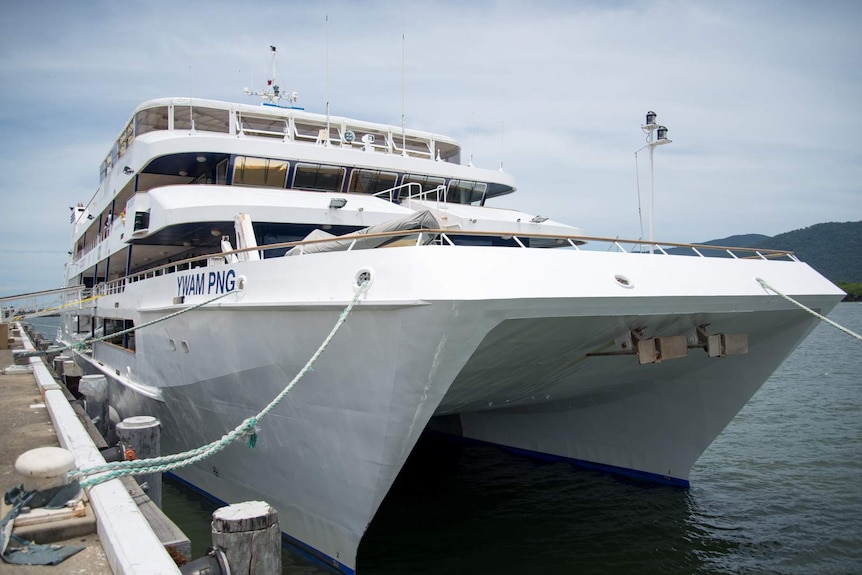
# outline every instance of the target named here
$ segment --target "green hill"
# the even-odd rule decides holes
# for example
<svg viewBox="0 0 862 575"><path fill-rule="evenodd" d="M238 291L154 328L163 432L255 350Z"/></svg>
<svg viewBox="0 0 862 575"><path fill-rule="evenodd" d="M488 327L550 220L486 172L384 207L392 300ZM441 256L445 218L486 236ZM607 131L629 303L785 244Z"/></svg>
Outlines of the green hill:
<svg viewBox="0 0 862 575"><path fill-rule="evenodd" d="M700 244L733 247L754 247L758 246L760 242L771 239L770 236L759 234L745 234L743 235L736 235L721 239L702 242L695 242Z"/></svg>
<svg viewBox="0 0 862 575"><path fill-rule="evenodd" d="M705 242L708 245L725 245L731 247L748 247L774 249L793 251L798 258L808 264L835 283L862 283L862 221L838 223L834 222L819 224L770 237L758 234L741 235Z"/></svg>
<svg viewBox="0 0 862 575"><path fill-rule="evenodd" d="M736 235L725 238L699 243L732 247L744 247L786 250L795 252L796 257L805 262L843 289L848 295L845 301L862 301L862 222L831 222L819 224L770 237L759 234ZM685 250L669 250L683 254Z"/></svg>

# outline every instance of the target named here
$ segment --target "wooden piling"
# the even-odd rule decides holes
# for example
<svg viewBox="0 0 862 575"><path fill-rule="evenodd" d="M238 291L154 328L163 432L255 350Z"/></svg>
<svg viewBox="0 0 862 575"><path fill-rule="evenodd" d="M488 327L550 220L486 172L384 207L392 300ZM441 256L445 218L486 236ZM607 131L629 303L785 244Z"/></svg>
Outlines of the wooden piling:
<svg viewBox="0 0 862 575"><path fill-rule="evenodd" d="M149 416L133 416L125 419L116 425L116 431L124 450L133 449L137 459L142 459L160 456L160 422L157 418ZM148 485L145 490L152 501L161 509L162 503L162 473L152 473L143 475L135 476L140 486Z"/></svg>
<svg viewBox="0 0 862 575"><path fill-rule="evenodd" d="M227 558L232 575L252 575L262 573L281 573L281 534L276 510L267 503L260 501L252 501L232 505L218 509L213 513L212 528L212 540L214 545L222 550Z"/></svg>
<svg viewBox="0 0 862 575"><path fill-rule="evenodd" d="M83 375L83 371L79 365L73 360L69 359L63 363L64 382L68 390L78 399L83 397L78 390L79 383Z"/></svg>
<svg viewBox="0 0 862 575"><path fill-rule="evenodd" d="M71 357L64 355L59 355L53 358L52 365L54 371L58 377L62 378L64 374L64 361L70 361Z"/></svg>
<svg viewBox="0 0 862 575"><path fill-rule="evenodd" d="M100 434L106 438L108 434L108 385L107 378L103 375L87 375L82 377L78 388L85 398L85 408L88 416Z"/></svg>

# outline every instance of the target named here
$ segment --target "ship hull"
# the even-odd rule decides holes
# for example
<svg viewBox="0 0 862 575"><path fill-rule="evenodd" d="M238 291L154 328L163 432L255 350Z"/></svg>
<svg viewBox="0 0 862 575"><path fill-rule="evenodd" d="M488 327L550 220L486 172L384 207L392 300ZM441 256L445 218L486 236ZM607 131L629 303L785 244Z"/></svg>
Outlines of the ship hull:
<svg viewBox="0 0 862 575"><path fill-rule="evenodd" d="M243 288L216 302L138 331L134 353L109 344L95 344L89 366L115 376L111 401L122 416L153 414L163 422L163 451L178 452L212 441L264 407L300 371L331 329L364 273L371 277L370 287L319 360L277 408L260 422L256 447L236 443L203 463L174 472L183 480L224 502L263 498L278 509L282 531L345 571L354 571L361 537L429 419L451 432L479 440L686 485L692 464L818 320L760 287L757 276L794 289L794 297L825 313L841 299L842 292L801 262L743 261L691 257L499 248L425 246L325 254L239 263L230 265ZM134 314L138 325L213 296L209 293L190 293L181 273L130 284L123 293L104 296L98 303L100 316ZM635 354L622 352L621 342L632 342L632 331L645 336L686 336L692 346L683 357L642 365ZM748 354L711 358L698 344L696 329L704 326L709 333L746 334Z"/></svg>

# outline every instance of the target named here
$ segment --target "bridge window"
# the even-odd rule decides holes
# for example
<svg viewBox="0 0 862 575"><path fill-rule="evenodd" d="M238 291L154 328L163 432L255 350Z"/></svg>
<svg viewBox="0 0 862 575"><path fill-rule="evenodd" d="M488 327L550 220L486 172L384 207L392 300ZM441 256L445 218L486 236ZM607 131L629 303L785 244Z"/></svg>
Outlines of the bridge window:
<svg viewBox="0 0 862 575"><path fill-rule="evenodd" d="M480 182L461 180L451 180L447 189L446 200L451 203L470 204L480 204L488 184Z"/></svg>
<svg viewBox="0 0 862 575"><path fill-rule="evenodd" d="M348 193L360 193L373 194L393 188L396 184L397 176L395 173L382 172L377 170L367 170L357 169L352 172L348 189Z"/></svg>
<svg viewBox="0 0 862 575"><path fill-rule="evenodd" d="M341 166L313 164L297 164L293 180L292 187L298 189L314 190L332 192L337 192L341 190L345 169Z"/></svg>
<svg viewBox="0 0 862 575"><path fill-rule="evenodd" d="M133 122L130 122L126 127L120 137L118 141L118 153L119 157L123 156L128 148L131 144L134 138L134 133Z"/></svg>
<svg viewBox="0 0 862 575"><path fill-rule="evenodd" d="M436 193L427 193L445 184L445 178L421 175L408 174L404 177L403 184L414 183L420 185L422 194L419 198L431 201L442 200L443 197L438 198ZM415 185L408 188L404 188L402 192L402 197L409 195L414 196L419 193Z"/></svg>
<svg viewBox="0 0 862 575"><path fill-rule="evenodd" d="M157 107L139 111L135 116L134 125L134 131L137 136L148 132L168 129L168 107L164 107Z"/></svg>
<svg viewBox="0 0 862 575"><path fill-rule="evenodd" d="M233 178L233 184L237 185L285 188L286 180L289 162L281 160L241 156L237 156L235 160Z"/></svg>
<svg viewBox="0 0 862 575"><path fill-rule="evenodd" d="M240 127L243 134L248 135L284 139L286 132L286 126L284 118L264 117L255 117L244 114L240 114Z"/></svg>
<svg viewBox="0 0 862 575"><path fill-rule="evenodd" d="M191 119L194 123L194 129L197 131L202 131L228 133L229 129L229 114L228 110L217 109L201 107L193 107L189 108L182 106L175 106L174 111L174 130L189 130L192 128Z"/></svg>

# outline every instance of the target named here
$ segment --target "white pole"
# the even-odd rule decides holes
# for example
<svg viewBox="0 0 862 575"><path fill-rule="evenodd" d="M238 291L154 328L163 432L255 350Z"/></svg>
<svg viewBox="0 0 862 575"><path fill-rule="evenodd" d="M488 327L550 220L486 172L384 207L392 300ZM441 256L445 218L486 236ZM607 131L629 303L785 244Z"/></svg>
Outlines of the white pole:
<svg viewBox="0 0 862 575"><path fill-rule="evenodd" d="M330 143L331 130L330 121L330 108L329 85L328 49L328 10L325 5L326 12L325 17L325 81L326 117L326 136L325 145L329 147Z"/></svg>
<svg viewBox="0 0 862 575"><path fill-rule="evenodd" d="M652 139L653 133L650 129L648 140L649 144L650 170L650 199L649 222L650 254L654 254L654 225L653 221L654 213L654 174L653 165L654 147L652 144Z"/></svg>

